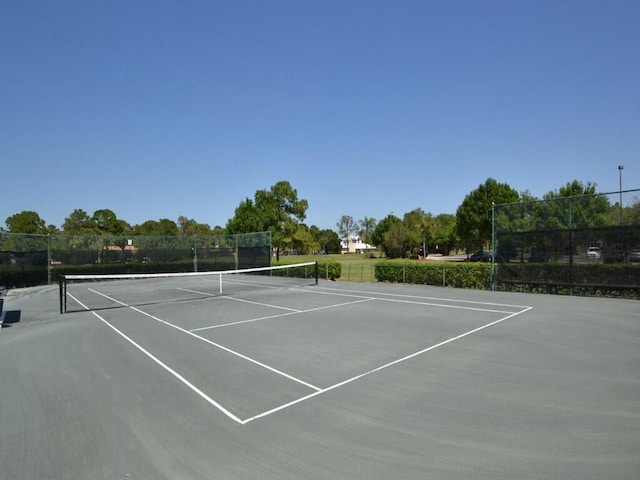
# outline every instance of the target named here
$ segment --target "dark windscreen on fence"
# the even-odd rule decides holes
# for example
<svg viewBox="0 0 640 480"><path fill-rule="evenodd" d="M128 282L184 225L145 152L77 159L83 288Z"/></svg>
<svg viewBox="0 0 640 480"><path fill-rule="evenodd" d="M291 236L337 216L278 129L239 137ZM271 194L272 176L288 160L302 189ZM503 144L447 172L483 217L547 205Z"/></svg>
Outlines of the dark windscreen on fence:
<svg viewBox="0 0 640 480"><path fill-rule="evenodd" d="M493 213L493 226L495 261L495 285L497 289L512 290L541 291L555 293L625 295L640 290L640 216L638 210L640 189L616 193L554 198L546 200L495 205Z"/></svg>
<svg viewBox="0 0 640 480"><path fill-rule="evenodd" d="M22 287L52 283L60 274L103 273L149 273L215 271L249 268L267 267L271 265L272 248L270 231L246 234L199 236L131 236L95 235L35 235L7 233L0 233L0 285L8 287Z"/></svg>

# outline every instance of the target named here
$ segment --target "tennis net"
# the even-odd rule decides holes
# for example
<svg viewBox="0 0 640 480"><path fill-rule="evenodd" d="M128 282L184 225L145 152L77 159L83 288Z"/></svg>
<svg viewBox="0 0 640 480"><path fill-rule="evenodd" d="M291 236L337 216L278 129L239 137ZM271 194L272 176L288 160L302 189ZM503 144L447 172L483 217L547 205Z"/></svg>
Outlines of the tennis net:
<svg viewBox="0 0 640 480"><path fill-rule="evenodd" d="M60 314L72 311L106 309L119 307L192 300L215 296L248 295L253 293L314 285L318 284L318 268L317 261L287 265L231 270L200 272L135 274L74 274L60 275L59 280Z"/></svg>

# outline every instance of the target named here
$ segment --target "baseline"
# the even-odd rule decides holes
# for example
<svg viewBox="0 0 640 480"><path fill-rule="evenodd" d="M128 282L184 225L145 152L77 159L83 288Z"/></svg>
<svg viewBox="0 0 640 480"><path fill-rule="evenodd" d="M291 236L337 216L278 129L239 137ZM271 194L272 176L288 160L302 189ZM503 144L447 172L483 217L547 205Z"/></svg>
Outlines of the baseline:
<svg viewBox="0 0 640 480"><path fill-rule="evenodd" d="M154 320L261 367L311 389L312 393L244 419L238 417L190 382L183 376L156 357L101 316L95 311L90 312L143 353L214 407L239 424L243 425L278 412L320 395L349 384L380 371L402 363L489 328L528 311L534 307L521 306L484 302L444 299L411 295L376 292L380 297L371 292L351 290L337 292L329 288L329 292L314 291L315 294L355 297L357 300L305 310L290 309L285 313L215 326L196 329L190 331L142 310L93 289L91 291L125 307L129 308ZM194 333L196 331L235 325L315 311L367 302L373 300L441 307L506 314L498 319L417 351L364 372L325 388L318 387L249 357ZM478 305L497 307L519 308L519 311L506 311L493 308L482 308ZM71 294L67 294L87 310L91 310ZM425 302L420 300L435 300L446 303ZM470 305L452 305L452 303L461 303ZM233 297L226 297L233 300L239 300Z"/></svg>

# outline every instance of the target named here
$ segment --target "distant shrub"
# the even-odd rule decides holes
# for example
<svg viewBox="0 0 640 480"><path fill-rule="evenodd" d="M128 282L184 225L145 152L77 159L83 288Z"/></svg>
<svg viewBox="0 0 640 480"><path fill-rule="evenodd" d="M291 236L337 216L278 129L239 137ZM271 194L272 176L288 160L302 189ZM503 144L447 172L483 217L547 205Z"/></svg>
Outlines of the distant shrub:
<svg viewBox="0 0 640 480"><path fill-rule="evenodd" d="M459 288L487 289L491 288L491 265L478 263L423 262L419 263L413 262L387 262L383 261L375 264L374 268L376 279L380 282L419 284L447 286Z"/></svg>
<svg viewBox="0 0 640 480"><path fill-rule="evenodd" d="M325 279L334 281L340 278L342 271L342 267L339 262L331 261L325 261L323 262L318 262L319 273L319 277Z"/></svg>

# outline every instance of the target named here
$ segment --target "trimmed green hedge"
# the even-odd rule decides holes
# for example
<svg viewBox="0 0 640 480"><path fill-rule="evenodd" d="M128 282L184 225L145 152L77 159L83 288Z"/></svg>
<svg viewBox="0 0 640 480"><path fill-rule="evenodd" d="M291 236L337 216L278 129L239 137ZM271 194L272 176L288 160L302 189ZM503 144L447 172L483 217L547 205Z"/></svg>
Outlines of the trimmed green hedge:
<svg viewBox="0 0 640 480"><path fill-rule="evenodd" d="M376 279L380 282L419 284L446 286L458 288L491 289L491 265L482 263L426 262L422 263L410 262L390 262L382 261L375 264L374 271Z"/></svg>
<svg viewBox="0 0 640 480"><path fill-rule="evenodd" d="M555 263L525 264L496 265L498 273L496 283L496 290L535 293L547 293L567 295L620 297L640 300L640 265L616 264L573 264L570 269L567 264ZM445 286L474 289L491 289L491 264L481 263L417 262L396 262L382 261L375 264L374 271L376 279L380 282L385 282Z"/></svg>
<svg viewBox="0 0 640 480"><path fill-rule="evenodd" d="M342 266L339 262L333 261L318 261L318 275L320 279L332 280L333 281L339 279L341 276L342 270ZM287 262L280 261L272 263L275 266L282 265L286 265L291 262Z"/></svg>
<svg viewBox="0 0 640 480"><path fill-rule="evenodd" d="M342 271L342 266L340 263L333 261L323 261L319 262L318 261L319 278L334 281L340 278Z"/></svg>
<svg viewBox="0 0 640 480"><path fill-rule="evenodd" d="M293 266L289 268L275 269L270 273L274 276L288 277L295 278L304 278L306 279L315 278L316 270L315 265L305 265L303 266ZM285 264L275 264L272 266L285 266L288 264L284 263Z"/></svg>

